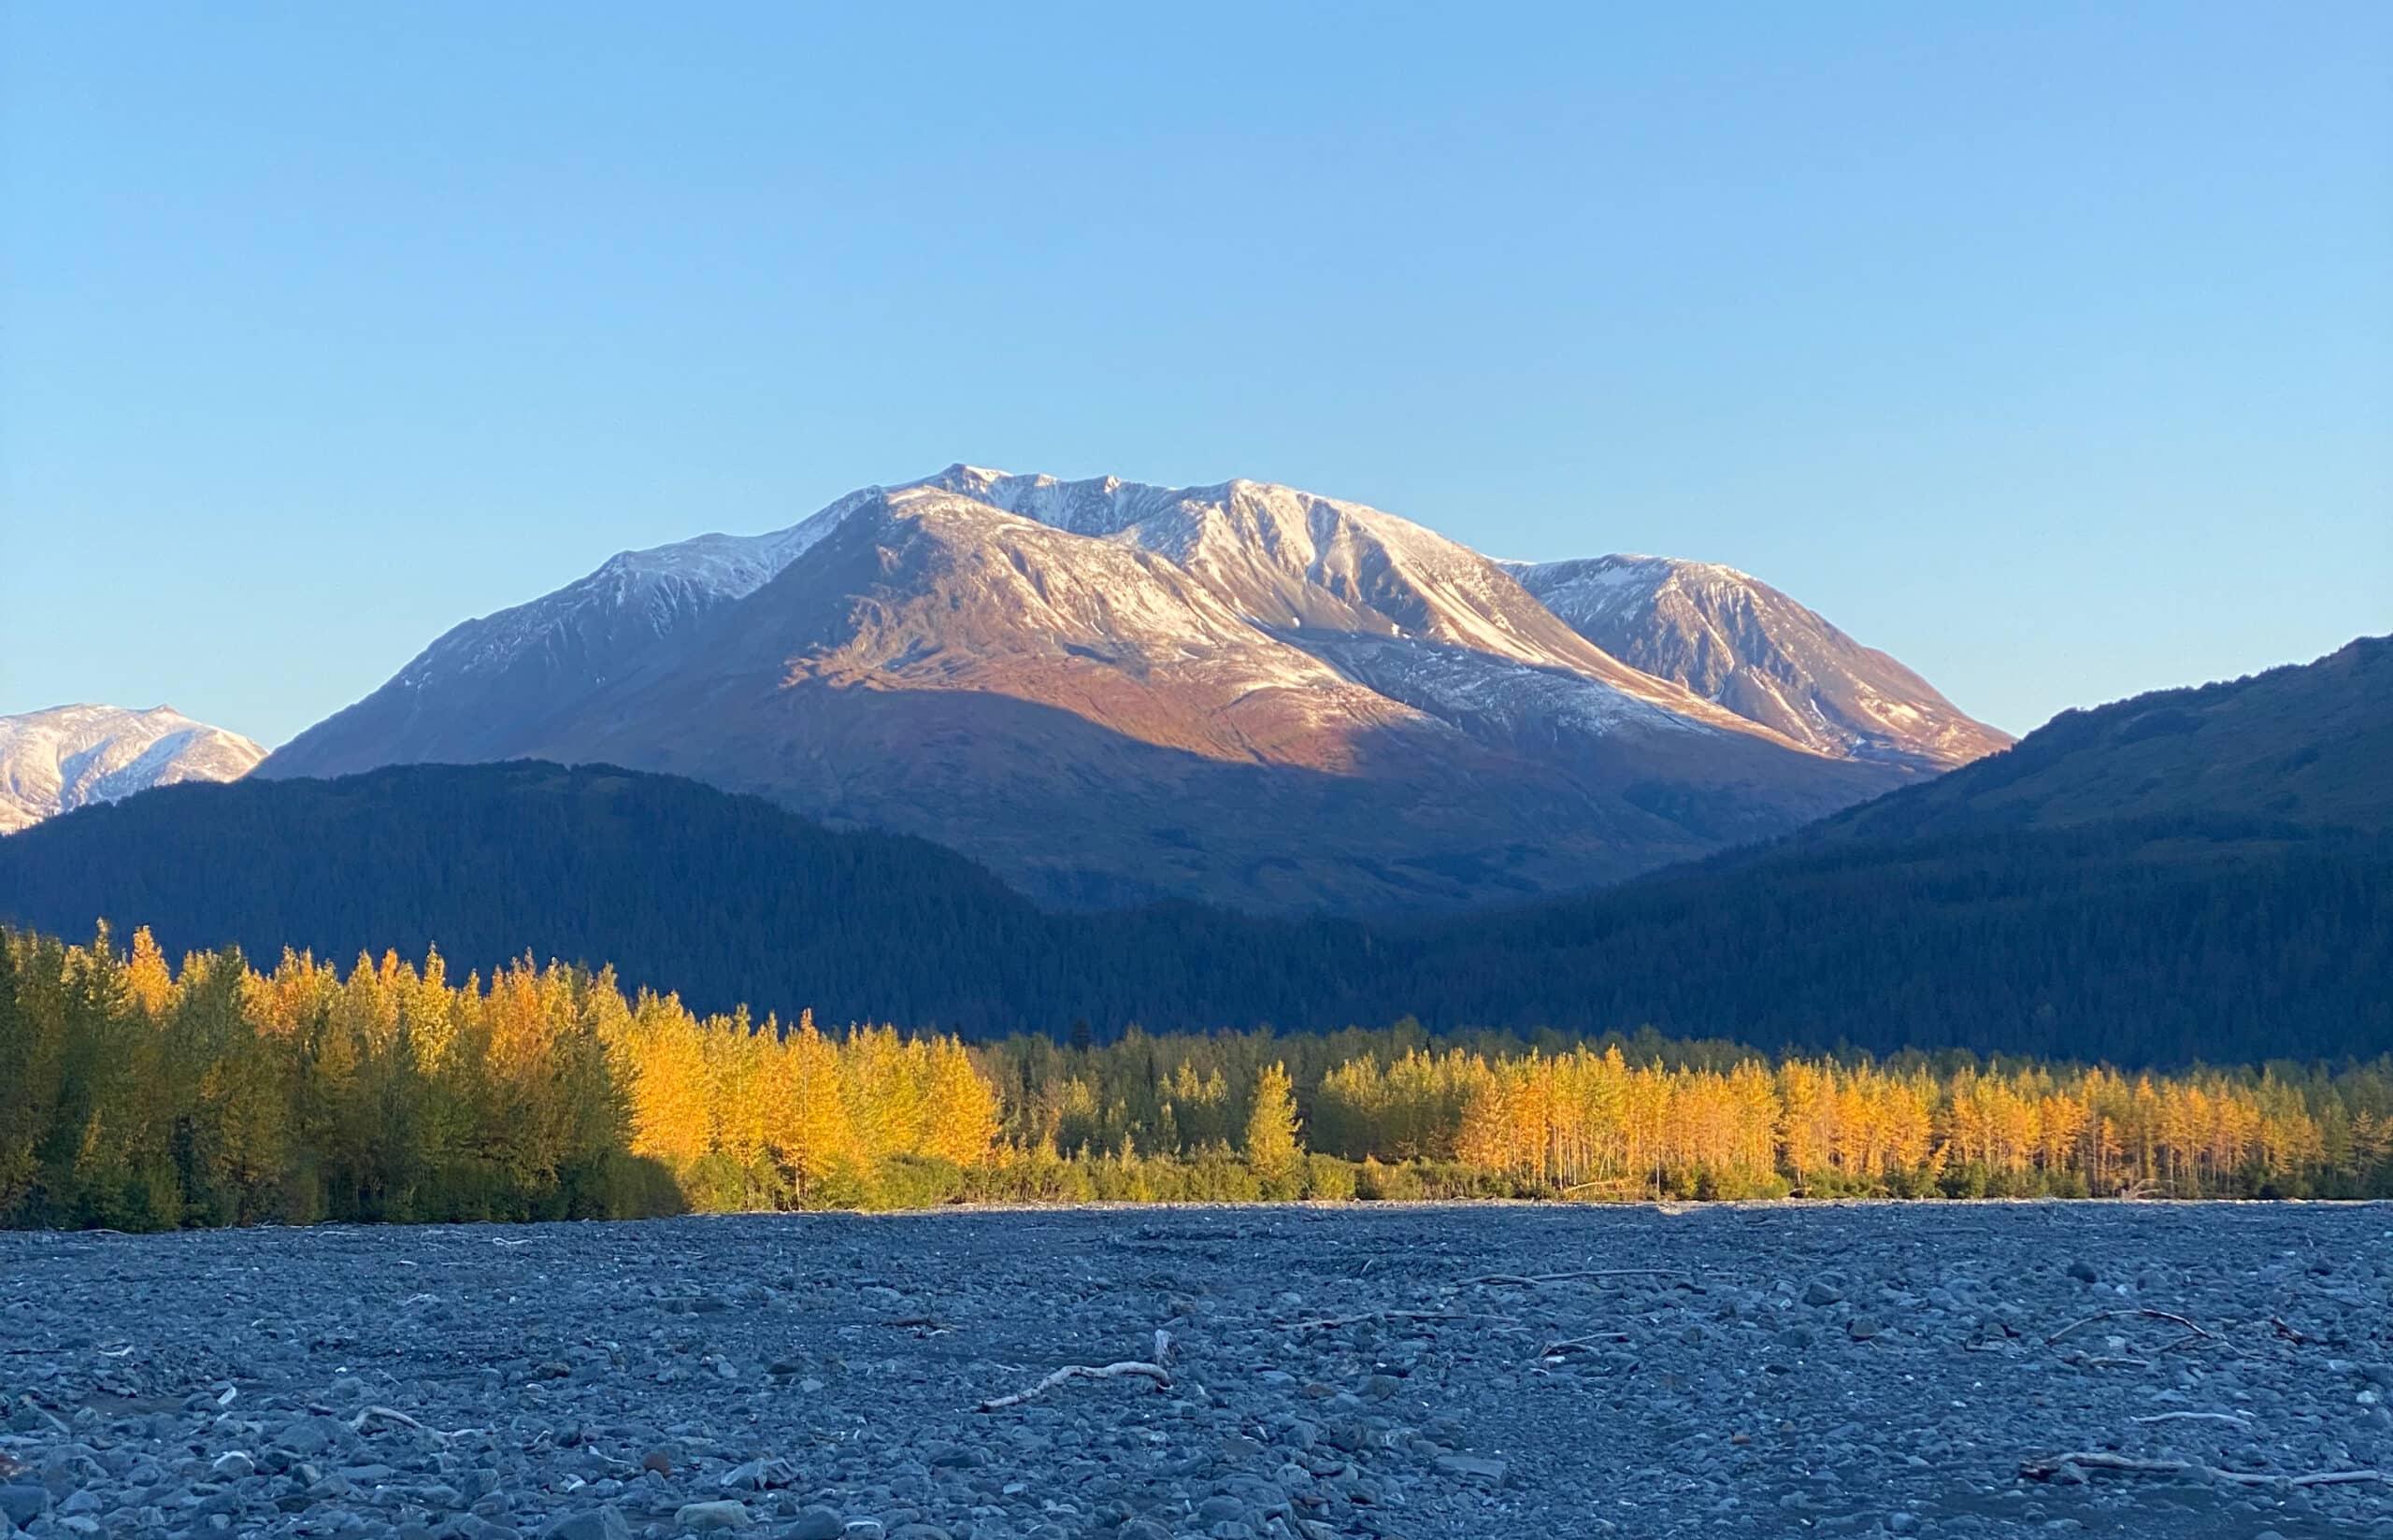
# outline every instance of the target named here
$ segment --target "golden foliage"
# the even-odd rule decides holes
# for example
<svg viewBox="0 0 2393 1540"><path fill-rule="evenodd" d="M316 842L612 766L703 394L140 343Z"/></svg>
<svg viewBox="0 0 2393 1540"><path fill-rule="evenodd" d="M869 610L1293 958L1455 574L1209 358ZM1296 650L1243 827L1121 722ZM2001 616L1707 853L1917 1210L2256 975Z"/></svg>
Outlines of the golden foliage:
<svg viewBox="0 0 2393 1540"><path fill-rule="evenodd" d="M612 975L520 961L452 985L442 959L358 958L346 971L288 950L264 973L231 952L190 957L176 970L143 930L125 953L0 932L0 1222L163 1225L273 1219L509 1218L1002 1196L1030 1198L1469 1193L1756 1196L1779 1193L2379 1194L2393 1189L2393 1065L2126 1077L2106 1067L1761 1056L1718 1045L1472 1038L1434 1044L1414 1026L1287 1039L1262 1033L1125 1038L1066 1051L1039 1037L980 1046L870 1024L840 1032L691 1011L674 995L623 996Z"/></svg>

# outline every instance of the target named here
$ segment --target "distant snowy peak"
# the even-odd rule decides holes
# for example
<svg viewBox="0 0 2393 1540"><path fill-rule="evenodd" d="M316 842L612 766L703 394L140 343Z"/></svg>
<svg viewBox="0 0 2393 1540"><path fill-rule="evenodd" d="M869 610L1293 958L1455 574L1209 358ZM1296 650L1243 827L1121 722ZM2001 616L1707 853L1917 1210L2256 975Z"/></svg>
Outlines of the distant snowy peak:
<svg viewBox="0 0 2393 1540"><path fill-rule="evenodd" d="M91 804L114 801L152 787L188 780L233 780L248 774L266 754L261 746L236 734L194 720L165 706L139 711L99 705L74 705L16 716L0 716L0 834Z"/></svg>
<svg viewBox="0 0 2393 1540"><path fill-rule="evenodd" d="M1823 754L1946 769L2008 746L2011 736L1968 717L1920 677L1886 654L1860 644L1821 616L1756 578L1726 565L1631 554L1506 566L1547 608L1599 649Z"/></svg>

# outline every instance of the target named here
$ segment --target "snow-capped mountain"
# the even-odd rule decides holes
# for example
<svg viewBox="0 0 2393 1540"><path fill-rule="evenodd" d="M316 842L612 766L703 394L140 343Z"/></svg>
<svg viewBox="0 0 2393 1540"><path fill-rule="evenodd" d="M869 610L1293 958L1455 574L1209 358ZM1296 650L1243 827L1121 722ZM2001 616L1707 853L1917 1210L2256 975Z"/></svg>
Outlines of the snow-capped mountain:
<svg viewBox="0 0 2393 1540"><path fill-rule="evenodd" d="M0 834L90 804L113 801L156 786L189 780L233 780L245 776L265 757L265 749L243 736L192 720L165 706L140 711L99 705L73 705L16 716L0 716Z"/></svg>
<svg viewBox="0 0 2393 1540"><path fill-rule="evenodd" d="M1506 565L1554 613L1595 645L1640 670L1674 682L1819 753L1947 769L2006 747L2011 735L1967 717L1916 674L1884 653L1860 644L1808 607L1744 573L1720 564L1618 553L1586 560Z"/></svg>
<svg viewBox="0 0 2393 1540"><path fill-rule="evenodd" d="M1191 489L1020 476L958 465L913 484L853 492L791 530L748 539L716 535L616 558L557 593L451 630L371 696L303 734L267 761L265 776L332 775L394 763L533 757L625 763L761 793L827 820L900 829L962 848L1039 897L1082 904L1179 894L1260 907L1363 909L1432 905L1584 885L1784 829L1908 779L1911 768L1822 749L1674 679L1631 665L1559 618L1503 566L1392 513L1251 480Z"/></svg>

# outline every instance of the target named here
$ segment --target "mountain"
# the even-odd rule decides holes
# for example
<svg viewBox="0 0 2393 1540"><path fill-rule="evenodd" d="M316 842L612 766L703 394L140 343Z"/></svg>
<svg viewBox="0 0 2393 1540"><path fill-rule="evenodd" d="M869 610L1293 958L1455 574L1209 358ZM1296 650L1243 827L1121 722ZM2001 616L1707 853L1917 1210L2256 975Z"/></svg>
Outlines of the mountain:
<svg viewBox="0 0 2393 1540"><path fill-rule="evenodd" d="M266 756L263 747L228 731L193 720L165 706L140 711L99 705L73 705L16 716L0 716L0 835L64 811L122 798L150 788L188 780L233 780L246 775Z"/></svg>
<svg viewBox="0 0 2393 1540"><path fill-rule="evenodd" d="M1880 840L1955 836L2026 828L2063 828L2136 818L2247 819L2277 824L2386 832L2393 816L2393 637L2364 637L2313 663L2282 667L2232 681L2153 692L2092 709L2065 712L2016 746L1901 795L1858 807L1808 833L1813 839Z"/></svg>
<svg viewBox="0 0 2393 1540"><path fill-rule="evenodd" d="M1173 903L1100 914L1047 912L955 853L896 835L826 831L775 806L672 777L548 764L393 767L352 777L176 787L72 814L0 841L0 920L80 936L95 919L153 926L169 950L234 942L265 959L294 944L337 958L438 943L456 973L523 953L617 963L626 983L677 989L697 1008L817 1009L833 1022L864 1017L989 1033L1094 1026L1334 1028L1414 1017L1440 1031L1493 1025L1596 1033L1654 1025L1677 1035L1884 1053L1956 1048L2154 1066L2393 1053L2393 780L2361 772L2385 761L2391 639L2376 638L2301 668L2063 717L1981 768L1905 789L1775 844L1660 871L1598 892L1398 922L1272 919ZM2018 787L2043 797L2044 821L2018 817Z"/></svg>
<svg viewBox="0 0 2393 1540"><path fill-rule="evenodd" d="M1885 654L1857 643L1819 615L1762 582L1727 566L1657 557L1611 554L1600 558L1506 565L1528 592L1595 646L1646 673L1666 678L1820 753L1945 771L2008 746L2009 735L1966 716L1914 673Z"/></svg>
<svg viewBox="0 0 2393 1540"><path fill-rule="evenodd" d="M334 776L390 763L532 758L614 763L757 793L832 823L911 833L962 849L1042 902L1096 907L1178 897L1281 912L1426 910L1584 887L1744 841L1767 838L1916 777L1914 764L1827 752L1622 661L1562 621L1499 564L1392 513L1250 480L1193 489L1010 475L959 465L920 482L852 493L791 530L747 540L720 535L621 557L556 593L451 630L368 698L307 731L266 762L266 777Z"/></svg>
<svg viewBox="0 0 2393 1540"><path fill-rule="evenodd" d="M1940 1047L2150 1064L2393 1054L2393 637L2372 637L2313 663L2197 689L2162 692L2058 718L2000 754L1849 810L1769 847L1726 853L1605 891L1456 920L1425 934L1391 984L1428 1020L1655 1024L1664 1031L1890 1051Z"/></svg>
<svg viewBox="0 0 2393 1540"><path fill-rule="evenodd" d="M623 988L676 991L697 1010L816 1011L829 1024L881 1020L992 1034L1028 1028L1061 1033L1074 1020L1229 1020L1245 1001L1297 998L1369 951L1351 926L1282 924L1181 905L1105 916L1048 913L957 853L904 835L828 830L760 799L611 766L513 763L396 766L340 778L177 786L65 816L0 841L0 921L83 939L104 920L121 941L147 924L170 956L234 944L264 964L292 947L346 965L361 953L441 951L452 978L530 955L614 965Z"/></svg>

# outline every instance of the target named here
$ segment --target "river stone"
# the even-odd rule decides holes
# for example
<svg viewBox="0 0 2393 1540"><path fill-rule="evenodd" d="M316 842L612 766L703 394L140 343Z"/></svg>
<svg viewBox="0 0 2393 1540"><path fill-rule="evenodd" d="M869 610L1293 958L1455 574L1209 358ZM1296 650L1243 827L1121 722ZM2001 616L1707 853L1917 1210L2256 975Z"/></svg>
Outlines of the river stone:
<svg viewBox="0 0 2393 1540"><path fill-rule="evenodd" d="M738 1501L720 1500L685 1504L675 1512L674 1522L684 1529L704 1532L747 1526L752 1520L746 1505Z"/></svg>

